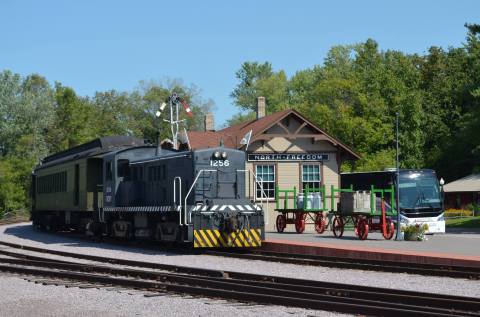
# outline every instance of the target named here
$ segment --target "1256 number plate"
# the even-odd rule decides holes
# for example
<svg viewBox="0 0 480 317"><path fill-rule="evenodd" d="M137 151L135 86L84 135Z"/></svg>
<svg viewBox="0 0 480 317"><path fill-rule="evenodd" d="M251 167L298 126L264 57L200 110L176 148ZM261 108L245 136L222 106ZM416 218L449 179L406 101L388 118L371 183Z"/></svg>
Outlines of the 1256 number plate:
<svg viewBox="0 0 480 317"><path fill-rule="evenodd" d="M210 165L213 166L217 167L221 167L225 166L226 167L230 165L230 164L229 160L210 160Z"/></svg>

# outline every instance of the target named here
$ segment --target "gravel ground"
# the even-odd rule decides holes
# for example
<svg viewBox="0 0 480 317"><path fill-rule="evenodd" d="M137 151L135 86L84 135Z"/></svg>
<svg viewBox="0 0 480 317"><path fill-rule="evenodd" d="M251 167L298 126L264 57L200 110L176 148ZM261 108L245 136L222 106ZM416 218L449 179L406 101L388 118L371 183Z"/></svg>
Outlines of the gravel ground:
<svg viewBox="0 0 480 317"><path fill-rule="evenodd" d="M45 247L56 250L63 250L71 252L91 254L110 257L194 267L243 272L305 279L390 288L400 288L409 290L475 297L480 297L480 282L472 280L457 279L440 277L432 277L399 273L391 273L306 266L228 258L203 255L181 255L169 253L158 250L145 249L104 243L94 243L83 240L52 234L43 233L33 229L28 223L0 226L0 240L34 246Z"/></svg>
<svg viewBox="0 0 480 317"><path fill-rule="evenodd" d="M33 283L16 276L0 276L0 316L10 317L23 316L67 316L72 317L95 316L160 316L164 315L171 316L287 316L348 316L342 314L277 306L250 305L236 302L232 302L202 298L182 297L174 295L169 295L150 297L146 297L141 293L137 293L127 290L122 291L90 288L86 289L72 288L67 289L62 286L42 285Z"/></svg>

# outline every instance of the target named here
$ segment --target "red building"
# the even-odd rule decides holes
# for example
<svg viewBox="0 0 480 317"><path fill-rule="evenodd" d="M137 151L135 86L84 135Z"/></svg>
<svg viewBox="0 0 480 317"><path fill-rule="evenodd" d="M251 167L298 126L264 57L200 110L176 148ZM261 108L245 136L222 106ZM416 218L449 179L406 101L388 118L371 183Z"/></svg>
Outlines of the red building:
<svg viewBox="0 0 480 317"><path fill-rule="evenodd" d="M451 208L460 209L464 209L468 204L480 205L480 174L473 174L457 180L444 185L443 189L445 193L445 208L447 209Z"/></svg>

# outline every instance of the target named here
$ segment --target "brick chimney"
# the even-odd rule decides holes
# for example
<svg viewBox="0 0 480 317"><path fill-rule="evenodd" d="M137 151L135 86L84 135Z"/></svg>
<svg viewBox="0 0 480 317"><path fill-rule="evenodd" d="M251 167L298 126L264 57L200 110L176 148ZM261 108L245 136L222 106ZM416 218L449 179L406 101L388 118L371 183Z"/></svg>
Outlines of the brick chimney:
<svg viewBox="0 0 480 317"><path fill-rule="evenodd" d="M204 119L205 131L215 131L214 122L214 118L213 113L207 113Z"/></svg>
<svg viewBox="0 0 480 317"><path fill-rule="evenodd" d="M266 106L265 97L260 96L257 100L257 119L259 119L265 116L266 112Z"/></svg>

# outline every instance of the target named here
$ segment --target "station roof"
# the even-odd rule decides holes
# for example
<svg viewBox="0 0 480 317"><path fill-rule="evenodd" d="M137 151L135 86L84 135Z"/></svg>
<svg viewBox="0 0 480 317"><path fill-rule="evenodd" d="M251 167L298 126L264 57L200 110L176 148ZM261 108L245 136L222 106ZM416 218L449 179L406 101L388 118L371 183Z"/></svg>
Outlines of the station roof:
<svg viewBox="0 0 480 317"><path fill-rule="evenodd" d="M444 185L442 189L446 192L480 192L480 173L478 174L472 174L457 180Z"/></svg>
<svg viewBox="0 0 480 317"><path fill-rule="evenodd" d="M320 139L328 141L342 150L349 156L354 159L359 159L360 155L338 140L328 134L295 110L291 109L287 109L263 117L234 125L218 131L189 131L188 136L191 148L196 149L212 147L216 147L223 141L225 147L240 149L245 145L239 143L247 133L252 130L251 142L262 140L261 135L267 130L288 116L293 116L313 129ZM293 136L285 134L285 136L290 138Z"/></svg>

